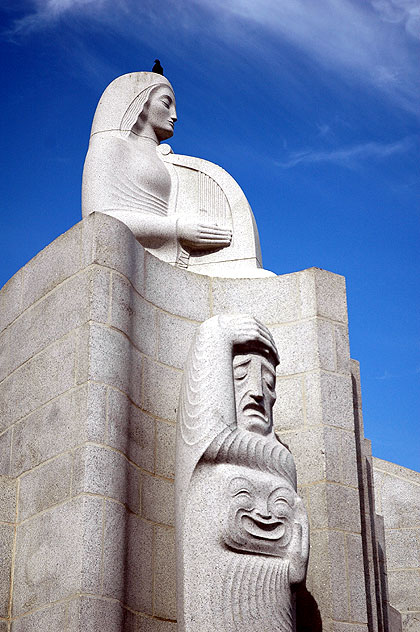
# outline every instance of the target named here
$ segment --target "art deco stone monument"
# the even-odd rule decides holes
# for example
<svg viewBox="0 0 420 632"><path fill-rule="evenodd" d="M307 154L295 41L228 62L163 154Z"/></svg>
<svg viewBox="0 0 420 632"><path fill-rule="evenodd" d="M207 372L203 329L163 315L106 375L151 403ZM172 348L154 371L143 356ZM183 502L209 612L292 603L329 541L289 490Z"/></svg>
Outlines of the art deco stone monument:
<svg viewBox="0 0 420 632"><path fill-rule="evenodd" d="M257 230L249 204L237 183L219 166L198 158L174 154L164 141L171 137L176 119L174 90L163 75L139 72L119 77L106 88L95 113L83 177L83 220L44 249L7 283L0 295L0 632L176 632L255 632L416 632L420 616L419 563L415 544L420 525L419 506L420 475L374 458L364 437L358 364L350 359L345 284L342 276L316 268L277 276L263 269Z"/></svg>

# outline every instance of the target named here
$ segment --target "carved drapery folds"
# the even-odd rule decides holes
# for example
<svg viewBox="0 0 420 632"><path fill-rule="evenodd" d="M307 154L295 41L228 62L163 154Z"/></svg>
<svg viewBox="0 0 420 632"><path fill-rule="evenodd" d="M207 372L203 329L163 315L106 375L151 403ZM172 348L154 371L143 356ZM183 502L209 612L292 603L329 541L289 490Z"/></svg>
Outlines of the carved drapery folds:
<svg viewBox="0 0 420 632"><path fill-rule="evenodd" d="M278 361L275 345L268 329L252 317L244 315L223 315L209 319L200 326L192 343L181 389L177 434L176 493L178 627L181 632L239 631L244 632L268 631L290 632L293 628L292 585L304 581L309 549L308 521L304 506L296 491L296 471L291 453L277 438L273 430L272 409L275 399L275 368Z"/></svg>

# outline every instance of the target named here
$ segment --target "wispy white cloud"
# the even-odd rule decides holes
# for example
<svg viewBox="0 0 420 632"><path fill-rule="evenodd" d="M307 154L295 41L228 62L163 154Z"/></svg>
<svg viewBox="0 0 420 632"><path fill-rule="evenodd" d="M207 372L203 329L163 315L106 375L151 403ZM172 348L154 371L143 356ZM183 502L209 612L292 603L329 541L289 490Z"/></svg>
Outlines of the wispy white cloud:
<svg viewBox="0 0 420 632"><path fill-rule="evenodd" d="M409 137L392 143L369 142L341 148L330 150L319 150L309 149L292 152L285 161L276 161L276 165L285 169L294 167L301 164L333 163L349 167L353 167L363 160L370 159L382 160L399 153L403 153L409 150L413 145L413 139Z"/></svg>
<svg viewBox="0 0 420 632"><path fill-rule="evenodd" d="M383 374L376 376L376 378L375 379L383 381L386 380L392 379L400 376L390 373L389 371L385 369L383 373Z"/></svg>
<svg viewBox="0 0 420 632"><path fill-rule="evenodd" d="M318 130L318 136L320 137L324 137L329 135L331 131L331 129L330 125L323 123L321 124L316 124L316 126Z"/></svg>
<svg viewBox="0 0 420 632"><path fill-rule="evenodd" d="M378 14L383 21L398 24L403 24L407 32L412 36L420 40L420 6L418 0L372 0L372 6L378 13Z"/></svg>
<svg viewBox="0 0 420 632"><path fill-rule="evenodd" d="M4 34L11 38L25 36L32 32L41 30L53 24L63 17L71 13L85 13L92 10L99 11L105 8L108 0L33 0L33 9L28 13L14 22Z"/></svg>
<svg viewBox="0 0 420 632"><path fill-rule="evenodd" d="M401 106L414 112L418 110L418 59L413 47L419 15L418 0L315 0L258 0L228 0L197 0L200 4L210 7L224 16L233 30L235 20L246 21L279 41L286 42L307 55L308 60L315 65L328 71L334 71L352 82L363 82L388 94ZM275 59L275 49L269 50L269 41L266 37L267 56ZM386 17L395 11L395 17L392 21Z"/></svg>
<svg viewBox="0 0 420 632"><path fill-rule="evenodd" d="M151 29L145 28L145 23L153 25L153 37L157 37L174 51L173 34L177 33L176 41L180 43L186 34L210 44L214 52L220 43L220 53L234 42L235 46L251 56L255 52L264 64L270 62L278 69L282 44L292 47L306 56L306 64L312 64L318 72L348 83L364 84L392 98L397 105L412 112L419 112L418 61L415 46L420 33L420 7L417 0L186 0L163 0L159 6L148 0L41 0L32 0L33 10L15 22L9 29L9 37L18 38L38 30L51 27L75 14L82 15L117 31L125 38L150 38ZM203 10L210 18L203 20Z"/></svg>

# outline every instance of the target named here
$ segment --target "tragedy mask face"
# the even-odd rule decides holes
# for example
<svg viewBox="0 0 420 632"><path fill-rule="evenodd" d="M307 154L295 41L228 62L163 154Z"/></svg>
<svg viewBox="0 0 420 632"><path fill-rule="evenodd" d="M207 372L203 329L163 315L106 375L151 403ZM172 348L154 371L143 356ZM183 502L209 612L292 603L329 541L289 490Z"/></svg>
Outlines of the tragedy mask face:
<svg viewBox="0 0 420 632"><path fill-rule="evenodd" d="M259 553L282 557L292 537L294 523L295 507L298 496L290 484L285 478L239 466L225 466L224 476L229 476L225 492L228 503L227 516L223 538L226 545L235 550Z"/></svg>
<svg viewBox="0 0 420 632"><path fill-rule="evenodd" d="M237 421L238 428L266 435L272 431L272 409L276 399L275 386L275 368L271 361L266 357L257 353L235 354L233 361L233 371Z"/></svg>

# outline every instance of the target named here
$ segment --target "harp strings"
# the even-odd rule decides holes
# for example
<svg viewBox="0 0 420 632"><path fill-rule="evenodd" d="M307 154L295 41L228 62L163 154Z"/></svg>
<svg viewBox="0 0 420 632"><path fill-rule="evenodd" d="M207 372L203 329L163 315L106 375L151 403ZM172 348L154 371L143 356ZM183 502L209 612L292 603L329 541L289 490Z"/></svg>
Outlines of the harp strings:
<svg viewBox="0 0 420 632"><path fill-rule="evenodd" d="M199 217L209 223L221 226L226 225L229 221L228 205L225 194L219 185L209 176L203 172L199 172Z"/></svg>

